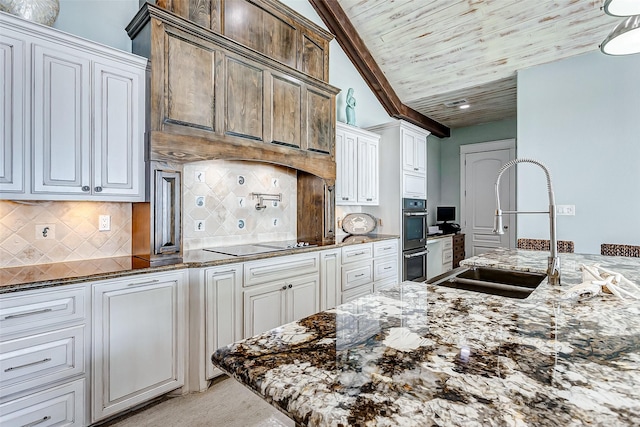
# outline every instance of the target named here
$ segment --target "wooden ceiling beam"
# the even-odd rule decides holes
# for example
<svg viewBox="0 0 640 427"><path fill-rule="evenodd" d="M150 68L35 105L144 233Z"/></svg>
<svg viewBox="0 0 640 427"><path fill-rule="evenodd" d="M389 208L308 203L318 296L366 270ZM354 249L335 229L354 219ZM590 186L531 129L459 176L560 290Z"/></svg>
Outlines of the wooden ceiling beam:
<svg viewBox="0 0 640 427"><path fill-rule="evenodd" d="M395 118L405 120L429 131L434 135L441 138L450 136L450 128L418 112L403 104L393 89L355 29L337 0L308 0L328 28L335 36L337 41L389 115Z"/></svg>

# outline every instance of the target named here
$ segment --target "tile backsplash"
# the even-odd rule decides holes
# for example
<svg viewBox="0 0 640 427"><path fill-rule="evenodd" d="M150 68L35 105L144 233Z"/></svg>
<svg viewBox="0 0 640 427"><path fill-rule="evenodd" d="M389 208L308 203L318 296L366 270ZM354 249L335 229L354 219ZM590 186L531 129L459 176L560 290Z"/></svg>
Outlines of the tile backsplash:
<svg viewBox="0 0 640 427"><path fill-rule="evenodd" d="M8 201L0 201L0 267L8 267L90 259L131 255L131 203L41 201L23 203ZM99 215L110 215L110 231L98 231ZM46 238L42 236L42 230L48 226Z"/></svg>
<svg viewBox="0 0 640 427"><path fill-rule="evenodd" d="M295 240L297 236L297 172L292 169L264 163L236 161L208 161L187 164L184 168L182 181L183 185L183 239L184 251L209 247L282 240ZM264 201L265 208L258 211L255 207L259 200L253 197L251 193L282 194L282 200L277 202L269 200Z"/></svg>

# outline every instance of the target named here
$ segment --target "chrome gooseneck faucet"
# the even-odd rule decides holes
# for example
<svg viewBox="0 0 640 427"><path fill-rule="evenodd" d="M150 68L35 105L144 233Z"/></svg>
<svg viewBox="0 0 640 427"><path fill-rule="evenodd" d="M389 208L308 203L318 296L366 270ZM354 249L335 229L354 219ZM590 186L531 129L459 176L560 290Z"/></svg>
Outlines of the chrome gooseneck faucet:
<svg viewBox="0 0 640 427"><path fill-rule="evenodd" d="M547 270L548 282L551 284L560 284L560 262L557 252L555 198L552 186L550 173L545 165L535 160L526 158L519 158L511 161L502 166L498 174L495 185L496 206L495 223L493 232L500 235L504 234L502 222L502 214L549 214L550 226L550 255L548 258L548 266ZM546 176L549 202L549 211L502 211L500 207L499 186L501 176L507 169L518 163L532 163L542 168Z"/></svg>

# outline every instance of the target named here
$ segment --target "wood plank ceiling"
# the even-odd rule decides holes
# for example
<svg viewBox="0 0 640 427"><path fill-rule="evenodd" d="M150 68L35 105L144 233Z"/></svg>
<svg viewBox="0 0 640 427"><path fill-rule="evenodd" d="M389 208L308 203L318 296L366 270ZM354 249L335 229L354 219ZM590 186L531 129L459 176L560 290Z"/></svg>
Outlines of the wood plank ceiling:
<svg viewBox="0 0 640 427"><path fill-rule="evenodd" d="M599 44L621 19L609 16L600 10L603 0L337 0L346 15L402 103L408 107L450 128L458 128L516 116L516 72L521 69L596 50ZM443 104L465 98L471 107L465 110ZM324 0L331 4L336 0Z"/></svg>

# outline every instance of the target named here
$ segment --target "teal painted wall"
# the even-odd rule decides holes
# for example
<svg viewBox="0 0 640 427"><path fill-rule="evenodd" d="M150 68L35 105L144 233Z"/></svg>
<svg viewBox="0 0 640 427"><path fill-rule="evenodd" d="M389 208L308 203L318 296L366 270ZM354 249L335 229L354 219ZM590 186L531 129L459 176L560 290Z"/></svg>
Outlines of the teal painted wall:
<svg viewBox="0 0 640 427"><path fill-rule="evenodd" d="M441 139L434 136L428 136L428 146L439 145L439 169L438 173L439 185L438 198L431 197L432 185L429 181L429 197L432 208L438 205L456 206L457 222L460 218L460 146L468 144L515 138L517 133L517 119L513 118L462 128L452 129L450 138ZM430 159L429 166L433 164ZM432 219L436 217L432 214Z"/></svg>
<svg viewBox="0 0 640 427"><path fill-rule="evenodd" d="M640 54L614 57L594 52L523 70L518 75L518 122L517 151L518 157L530 157L543 162L551 171L557 204L574 204L576 209L576 216L558 216L557 221L557 234L559 239L574 240L577 253L600 253L600 243L640 244ZM518 168L518 210L538 210L547 206L546 181L540 169L529 164ZM518 237L548 238L548 219L542 215L521 215L518 221Z"/></svg>

